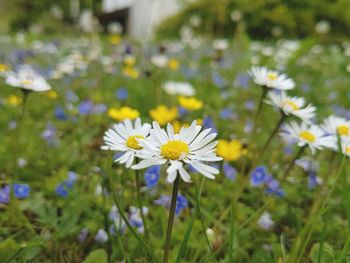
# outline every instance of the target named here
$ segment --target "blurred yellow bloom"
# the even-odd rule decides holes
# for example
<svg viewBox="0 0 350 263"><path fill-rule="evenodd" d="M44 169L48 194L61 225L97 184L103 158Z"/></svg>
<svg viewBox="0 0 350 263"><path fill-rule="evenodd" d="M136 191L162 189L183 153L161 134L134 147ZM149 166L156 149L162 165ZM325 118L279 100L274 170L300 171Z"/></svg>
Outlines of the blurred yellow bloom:
<svg viewBox="0 0 350 263"><path fill-rule="evenodd" d="M179 97L178 101L181 106L187 110L197 110L202 108L203 106L203 102L193 97L186 97L182 96L180 97Z"/></svg>
<svg viewBox="0 0 350 263"><path fill-rule="evenodd" d="M196 120L198 125L203 125L203 119L200 119L200 118Z"/></svg>
<svg viewBox="0 0 350 263"><path fill-rule="evenodd" d="M164 125L175 120L177 118L178 114L177 108L176 107L168 108L167 106L163 105L159 105L154 109L150 110L149 115L150 113L151 118L156 121L161 125Z"/></svg>
<svg viewBox="0 0 350 263"><path fill-rule="evenodd" d="M177 133L179 133L182 127L187 127L191 126L187 123L182 123L178 120L174 120L176 121L172 121L171 124L172 124L174 128L174 132Z"/></svg>
<svg viewBox="0 0 350 263"><path fill-rule="evenodd" d="M170 59L169 59L168 63L168 67L172 70L177 71L179 68L180 64L178 60L174 58Z"/></svg>
<svg viewBox="0 0 350 263"><path fill-rule="evenodd" d="M20 104L22 100L21 98L15 95L13 95L9 96L6 100L6 102L8 105L15 106L16 106Z"/></svg>
<svg viewBox="0 0 350 263"><path fill-rule="evenodd" d="M128 76L129 77L134 79L138 78L139 74L139 73L135 68L131 67L124 67L123 70L124 75Z"/></svg>
<svg viewBox="0 0 350 263"><path fill-rule="evenodd" d="M121 38L120 35L114 34L115 35L110 35L109 38L109 42L114 45L116 45L120 43L121 42Z"/></svg>
<svg viewBox="0 0 350 263"><path fill-rule="evenodd" d="M58 96L57 92L53 90L49 90L51 91L47 92L47 96L52 99L56 99Z"/></svg>
<svg viewBox="0 0 350 263"><path fill-rule="evenodd" d="M0 73L3 72L9 71L10 69L8 65L4 64L1 64L0 62Z"/></svg>
<svg viewBox="0 0 350 263"><path fill-rule="evenodd" d="M217 155L221 156L225 161L234 161L239 159L242 155L246 154L246 150L241 143L237 140L233 140L229 141L225 140L219 140L219 142L217 146Z"/></svg>
<svg viewBox="0 0 350 263"><path fill-rule="evenodd" d="M112 108L108 110L108 116L118 121L123 121L126 119L134 120L135 119L138 117L139 117L140 113L136 110L129 107L123 107L119 109L113 108Z"/></svg>
<svg viewBox="0 0 350 263"><path fill-rule="evenodd" d="M133 56L126 56L124 60L125 65L128 67L133 67L135 65L136 61L135 57Z"/></svg>

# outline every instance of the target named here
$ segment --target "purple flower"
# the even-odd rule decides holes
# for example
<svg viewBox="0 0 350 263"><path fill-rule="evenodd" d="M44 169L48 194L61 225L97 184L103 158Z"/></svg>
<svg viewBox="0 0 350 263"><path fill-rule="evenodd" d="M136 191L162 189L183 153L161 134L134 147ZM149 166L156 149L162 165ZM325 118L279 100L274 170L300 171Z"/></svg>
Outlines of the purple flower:
<svg viewBox="0 0 350 263"><path fill-rule="evenodd" d="M229 108L225 108L221 110L220 113L220 118L224 120L226 120L232 118L233 114L233 110Z"/></svg>
<svg viewBox="0 0 350 263"><path fill-rule="evenodd" d="M223 88L225 86L225 82L224 80L218 72L212 72L212 80L214 84L220 88Z"/></svg>
<svg viewBox="0 0 350 263"><path fill-rule="evenodd" d="M55 117L59 120L64 121L66 121L68 117L65 112L63 108L59 107L56 107L54 113Z"/></svg>
<svg viewBox="0 0 350 263"><path fill-rule="evenodd" d="M89 233L89 230L87 228L83 228L80 233L78 237L78 241L81 243L83 243L86 239Z"/></svg>
<svg viewBox="0 0 350 263"><path fill-rule="evenodd" d="M234 82L234 85L240 87L244 88L248 88L249 86L249 75L245 73L242 73L238 74Z"/></svg>
<svg viewBox="0 0 350 263"><path fill-rule="evenodd" d="M229 180L234 181L236 179L237 171L235 168L228 163L226 162L224 162L223 167L224 174Z"/></svg>
<svg viewBox="0 0 350 263"><path fill-rule="evenodd" d="M182 212L181 211L188 207L188 202L187 200L183 195L179 194L177 198L176 206L175 211L176 215L178 215Z"/></svg>
<svg viewBox="0 0 350 263"><path fill-rule="evenodd" d="M10 193L11 189L9 185L6 185L1 188L0 189L0 203L4 204L8 204L10 200Z"/></svg>
<svg viewBox="0 0 350 263"><path fill-rule="evenodd" d="M55 144L57 139L56 136L56 129L52 124L48 124L46 127L46 131L45 129L42 134L42 138L50 145L54 145Z"/></svg>
<svg viewBox="0 0 350 263"><path fill-rule="evenodd" d="M91 114L93 109L93 104L90 100L86 100L82 102L78 105L78 110L80 114L84 116L87 115Z"/></svg>
<svg viewBox="0 0 350 263"><path fill-rule="evenodd" d="M95 241L98 243L101 243L102 244L108 241L108 235L104 229L99 229L95 237Z"/></svg>
<svg viewBox="0 0 350 263"><path fill-rule="evenodd" d="M122 87L118 89L116 93L117 98L122 101L123 101L127 100L129 95L128 94L128 90L126 88Z"/></svg>
<svg viewBox="0 0 350 263"><path fill-rule="evenodd" d="M13 188L14 190L14 196L19 199L23 199L28 197L30 193L31 188L30 187L28 184L14 184Z"/></svg>
<svg viewBox="0 0 350 263"><path fill-rule="evenodd" d="M158 184L160 176L160 166L152 166L147 169L144 174L144 178L146 183L146 187L150 189L154 187Z"/></svg>
<svg viewBox="0 0 350 263"><path fill-rule="evenodd" d="M265 184L265 178L267 175L267 170L266 166L259 166L255 168L255 169L251 174L250 184L255 187L262 185L264 182Z"/></svg>
<svg viewBox="0 0 350 263"><path fill-rule="evenodd" d="M251 111L255 109L255 102L251 100L250 100L245 103L245 107L246 109Z"/></svg>
<svg viewBox="0 0 350 263"><path fill-rule="evenodd" d="M211 133L217 133L217 129L211 117L209 116L208 116L204 118L203 121L203 125L206 129L211 128Z"/></svg>

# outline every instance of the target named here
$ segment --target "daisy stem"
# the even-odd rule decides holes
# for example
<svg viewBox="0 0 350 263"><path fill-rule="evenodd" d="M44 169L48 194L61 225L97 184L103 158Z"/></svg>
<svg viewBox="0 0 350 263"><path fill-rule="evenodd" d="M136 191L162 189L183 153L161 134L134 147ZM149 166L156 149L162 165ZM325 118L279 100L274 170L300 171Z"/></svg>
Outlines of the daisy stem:
<svg viewBox="0 0 350 263"><path fill-rule="evenodd" d="M171 202L168 220L167 227L166 237L164 249L163 263L167 263L168 261L169 254L170 250L170 244L172 231L176 206L177 199L179 186L180 181L180 177L178 175L174 182L173 187L172 193Z"/></svg>
<svg viewBox="0 0 350 263"><path fill-rule="evenodd" d="M109 183L112 195L114 202L117 207L119 213L125 223L132 234L138 241L143 248L149 255L152 259L153 261L151 262L159 262L158 258L154 255L152 250L144 241L135 230L131 225L124 213L124 212L118 200L116 193L113 188L113 182L111 172L112 162L111 153L109 149L108 154L108 168L107 172L108 172Z"/></svg>
<svg viewBox="0 0 350 263"><path fill-rule="evenodd" d="M20 120L20 129L22 126L23 121L26 108L29 94L30 92L27 90L22 90L23 95L22 110Z"/></svg>
<svg viewBox="0 0 350 263"><path fill-rule="evenodd" d="M293 168L297 159L300 158L300 157L303 153L306 147L307 146L304 146L300 148L297 153L294 157L290 163L288 167L283 174L282 179L281 177L281 182L284 182Z"/></svg>
<svg viewBox="0 0 350 263"><path fill-rule="evenodd" d="M258 106L255 114L253 126L253 134L255 134L257 129L257 125L258 119L260 115L263 104L263 102L265 98L268 91L268 88L264 87L262 87L262 91Z"/></svg>
<svg viewBox="0 0 350 263"><path fill-rule="evenodd" d="M136 189L138 205L139 207L142 220L144 229L145 236L148 241L149 236L148 234L148 230L146 224L145 216L144 215L142 202L141 195L141 190L140 177L139 170L135 170L136 184ZM137 158L136 161L138 162Z"/></svg>

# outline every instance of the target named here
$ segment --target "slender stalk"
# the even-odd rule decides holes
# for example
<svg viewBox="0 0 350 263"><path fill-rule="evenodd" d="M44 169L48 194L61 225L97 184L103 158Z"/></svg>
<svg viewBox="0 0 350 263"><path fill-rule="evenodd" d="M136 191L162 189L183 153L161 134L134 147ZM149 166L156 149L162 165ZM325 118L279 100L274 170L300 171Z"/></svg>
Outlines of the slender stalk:
<svg viewBox="0 0 350 263"><path fill-rule="evenodd" d="M118 200L116 193L113 188L113 182L110 170L112 166L111 162L112 160L110 151L107 152L109 152L108 161L108 173L109 183L112 195L114 202L117 207L119 213L125 223L132 234L138 241L142 247L149 255L152 258L153 262L160 262L156 256L154 254L152 250L143 240L131 225L124 213L122 208Z"/></svg>
<svg viewBox="0 0 350 263"><path fill-rule="evenodd" d="M168 261L169 254L170 250L170 244L172 231L173 225L177 199L179 186L180 181L180 177L178 175L174 182L173 187L171 202L168 220L166 236L165 245L164 250L163 263L167 263Z"/></svg>
<svg viewBox="0 0 350 263"><path fill-rule="evenodd" d="M300 148L297 153L294 157L290 163L288 167L283 174L282 179L281 177L281 182L284 182L289 174L293 168L297 159L301 158L300 157L303 153L306 147L307 146L304 146Z"/></svg>
<svg viewBox="0 0 350 263"><path fill-rule="evenodd" d="M141 216L143 224L145 236L148 241L149 236L148 233L148 229L146 225L145 215L144 215L142 202L141 195L141 190L140 177L139 170L135 170L136 184L136 186L137 200L140 211Z"/></svg>
<svg viewBox="0 0 350 263"><path fill-rule="evenodd" d="M261 156L263 156L266 151L268 148L274 137L275 137L279 130L281 126L287 118L289 116L285 115L287 114L281 113L281 117L277 124L276 125L274 129L271 133L269 137L262 148L262 151L261 149L260 153L256 159L257 162L259 160Z"/></svg>
<svg viewBox="0 0 350 263"><path fill-rule="evenodd" d="M268 90L268 88L266 87L262 87L262 91L258 106L256 112L254 119L254 131L256 128L258 119L260 115L263 104L263 102L267 94Z"/></svg>

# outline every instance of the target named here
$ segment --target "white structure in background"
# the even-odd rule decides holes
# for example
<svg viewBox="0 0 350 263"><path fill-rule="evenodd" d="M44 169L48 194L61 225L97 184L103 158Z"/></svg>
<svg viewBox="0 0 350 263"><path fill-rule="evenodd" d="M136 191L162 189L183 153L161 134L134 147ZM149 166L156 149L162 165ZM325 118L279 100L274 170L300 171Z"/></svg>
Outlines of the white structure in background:
<svg viewBox="0 0 350 263"><path fill-rule="evenodd" d="M146 39L152 36L154 28L164 19L169 16L174 14L178 11L180 6L177 0L103 0L102 5L102 12L108 13L127 8L130 8L129 27L129 35L135 38Z"/></svg>

